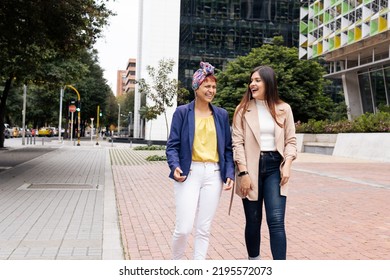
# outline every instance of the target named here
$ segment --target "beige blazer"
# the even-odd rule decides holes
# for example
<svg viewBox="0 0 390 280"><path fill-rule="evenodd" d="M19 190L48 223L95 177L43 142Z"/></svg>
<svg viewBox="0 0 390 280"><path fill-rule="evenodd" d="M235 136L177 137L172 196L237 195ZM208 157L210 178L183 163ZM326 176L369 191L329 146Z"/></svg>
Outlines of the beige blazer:
<svg viewBox="0 0 390 280"><path fill-rule="evenodd" d="M260 135L260 127L257 107L254 99L250 101L246 114L242 123L242 112L238 113L233 123L232 132L233 155L235 163L245 165L247 168L253 186L253 190L248 193L247 198L250 200L258 200L258 180L259 160L261 148ZM291 106L286 103L281 103L276 106L276 112L278 121L284 125L283 129L275 123L275 143L277 151L284 157L280 167L282 167L287 157L289 158L295 159L297 155L295 127ZM235 184L236 184L235 188L238 195L243 198L239 187L240 177L236 176ZM286 196L288 191L288 184L286 184L281 186L280 191L281 195Z"/></svg>

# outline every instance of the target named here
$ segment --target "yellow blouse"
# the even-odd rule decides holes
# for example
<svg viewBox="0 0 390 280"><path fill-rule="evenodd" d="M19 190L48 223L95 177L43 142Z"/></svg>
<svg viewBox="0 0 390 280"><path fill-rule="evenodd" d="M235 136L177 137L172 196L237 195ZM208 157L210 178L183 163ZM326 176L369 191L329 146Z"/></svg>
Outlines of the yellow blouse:
<svg viewBox="0 0 390 280"><path fill-rule="evenodd" d="M193 146L192 159L193 161L204 162L218 162L219 158L217 148L217 138L216 129L213 116L201 118L202 117L195 117L195 134Z"/></svg>

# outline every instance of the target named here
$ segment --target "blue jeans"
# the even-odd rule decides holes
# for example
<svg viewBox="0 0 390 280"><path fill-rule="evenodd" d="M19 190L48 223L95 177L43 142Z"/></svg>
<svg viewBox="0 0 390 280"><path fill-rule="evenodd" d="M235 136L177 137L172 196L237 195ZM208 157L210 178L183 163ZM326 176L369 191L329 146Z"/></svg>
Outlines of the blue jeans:
<svg viewBox="0 0 390 280"><path fill-rule="evenodd" d="M275 260L286 260L286 249L287 245L285 229L285 219L286 197L280 195L280 166L282 158L278 152L262 152L259 161L259 180L258 178L259 194L258 201L251 201L246 198L242 200L246 219L245 234L245 238L248 255L252 259L260 256L261 227L262 219L262 206L264 201L267 223L269 230L272 255Z"/></svg>

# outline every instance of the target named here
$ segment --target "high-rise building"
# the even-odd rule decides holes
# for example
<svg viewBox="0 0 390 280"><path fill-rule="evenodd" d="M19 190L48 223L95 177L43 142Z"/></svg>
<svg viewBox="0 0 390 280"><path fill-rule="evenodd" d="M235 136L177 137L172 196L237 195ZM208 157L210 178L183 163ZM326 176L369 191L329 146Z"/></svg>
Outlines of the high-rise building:
<svg viewBox="0 0 390 280"><path fill-rule="evenodd" d="M134 58L130 58L128 61L126 69L125 88L124 92L125 91L127 93L135 90L136 78L136 59Z"/></svg>
<svg viewBox="0 0 390 280"><path fill-rule="evenodd" d="M254 48L259 47L263 44L270 43L273 37L279 35L283 36L285 45L298 47L299 41L299 21L300 1L294 0L201 0L181 0L180 31L179 64L179 80L190 89L192 74L199 66L199 60L207 61L222 70L227 61L246 55Z"/></svg>
<svg viewBox="0 0 390 280"><path fill-rule="evenodd" d="M116 95L117 97L129 92L129 91L133 91L135 90L136 78L136 59L132 58L130 58L127 63L126 68L126 70L117 70L117 90Z"/></svg>
<svg viewBox="0 0 390 280"><path fill-rule="evenodd" d="M149 65L157 67L158 61L164 58L172 58L176 63L172 77L178 80L190 90L193 72L198 69L200 61L208 61L218 69L222 70L227 61L249 53L252 48L260 47L263 43L270 43L274 36L282 35L287 46L298 46L299 40L299 22L300 0L177 0L163 1L139 0L139 29L137 67L137 79L143 78L148 80L146 68ZM136 84L134 118L134 137L142 137L153 140L167 140L167 128L164 115L155 120L146 122L143 129L144 123L139 116L140 98ZM166 118L170 122L175 108L168 108Z"/></svg>
<svg viewBox="0 0 390 280"><path fill-rule="evenodd" d="M390 41L389 0L317 0L315 1L302 1L300 16L300 58L307 59L322 57L329 63L329 72L325 77L342 80L344 96L348 107L348 115L350 119L366 112L375 113L379 105L390 105Z"/></svg>
<svg viewBox="0 0 390 280"><path fill-rule="evenodd" d="M117 70L117 88L116 95L117 97L123 95L124 91L125 93L126 79L126 70Z"/></svg>

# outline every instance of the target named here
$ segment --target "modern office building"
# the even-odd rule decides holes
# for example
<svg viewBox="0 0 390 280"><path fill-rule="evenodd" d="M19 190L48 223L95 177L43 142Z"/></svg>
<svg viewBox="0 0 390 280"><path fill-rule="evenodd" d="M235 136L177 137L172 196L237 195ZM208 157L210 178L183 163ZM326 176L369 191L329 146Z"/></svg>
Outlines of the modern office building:
<svg viewBox="0 0 390 280"><path fill-rule="evenodd" d="M134 58L130 58L127 63L126 72L125 85L125 89L123 90L127 93L135 90L136 78L136 59Z"/></svg>
<svg viewBox="0 0 390 280"><path fill-rule="evenodd" d="M117 70L117 84L116 97L121 96L123 95L125 91L126 81L126 70Z"/></svg>
<svg viewBox="0 0 390 280"><path fill-rule="evenodd" d="M316 1L302 1L300 16L300 58L307 59L322 57L329 63L329 72L325 77L337 79L342 79L344 95L348 109L348 114L350 119L366 112L376 112L379 105L390 105L390 41L389 0L320 0Z"/></svg>
<svg viewBox="0 0 390 280"><path fill-rule="evenodd" d="M180 0L161 1L145 0L139 0L139 11L137 59L136 70L136 80L145 79L147 83L151 81L147 71L147 66L152 66L157 68L160 60L165 59L173 59L176 63L170 78L177 79L179 46L180 14ZM156 120L146 122L141 119L139 112L141 105L141 96L138 90L138 83L135 87L134 114L134 127L133 134L135 138L144 138L150 140L167 140L167 132L165 119L164 115L160 115ZM170 126L170 122L175 108L167 108L166 116ZM147 105L151 105L152 101L147 99Z"/></svg>
<svg viewBox="0 0 390 280"><path fill-rule="evenodd" d="M117 70L117 87L116 96L121 96L124 94L135 90L136 78L136 59L134 58L129 58L126 66L126 70Z"/></svg>
<svg viewBox="0 0 390 280"><path fill-rule="evenodd" d="M172 77L178 80L190 90L192 75L199 66L199 61L208 61L218 69L222 70L227 61L249 53L252 48L259 47L265 43L270 43L274 36L282 35L287 46L299 46L299 23L300 1L296 0L177 0L163 1L139 0L139 29L137 67L137 79L143 78L147 79L146 67L149 65L157 67L158 61L164 58L172 58L176 63ZM140 96L136 86L135 97L134 136L154 140L166 140L167 135L164 115L156 120L147 122L144 129L138 112L140 105ZM175 108L169 108L167 112L167 118L170 123Z"/></svg>
<svg viewBox="0 0 390 280"><path fill-rule="evenodd" d="M193 71L198 68L200 60L208 61L222 70L227 61L246 55L254 48L259 47L263 44L270 43L273 37L277 35L282 35L286 46L293 47L298 47L299 41L299 21L300 1L294 0L207 0L201 1L189 0L181 0L180 29L179 68L179 80L190 88Z"/></svg>

